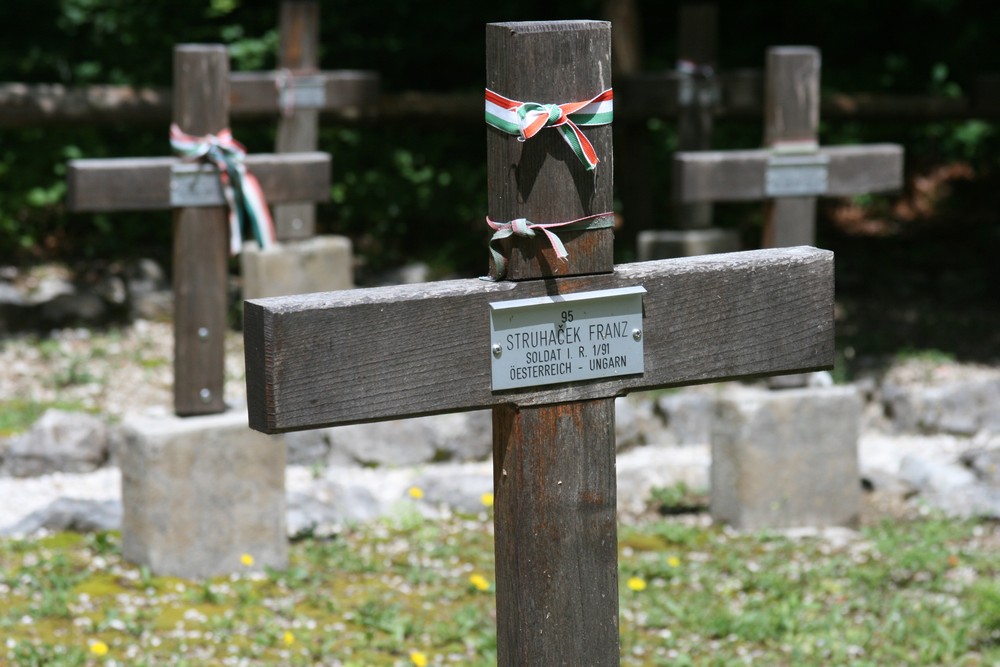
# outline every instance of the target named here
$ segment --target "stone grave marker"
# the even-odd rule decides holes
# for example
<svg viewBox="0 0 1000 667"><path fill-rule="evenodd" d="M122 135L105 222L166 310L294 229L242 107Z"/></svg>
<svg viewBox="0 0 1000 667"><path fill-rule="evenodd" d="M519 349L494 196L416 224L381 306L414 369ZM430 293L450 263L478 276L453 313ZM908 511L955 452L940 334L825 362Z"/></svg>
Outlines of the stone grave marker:
<svg viewBox="0 0 1000 667"><path fill-rule="evenodd" d="M316 151L318 144L319 116L322 111L338 110L362 114L377 103L380 80L375 72L352 70L320 71L319 66L319 21L320 3L314 0L285 0L280 7L278 70L268 72L237 72L230 75L232 104L239 109L254 114L279 114L275 153ZM316 235L315 207L311 202L274 205L274 221L279 245L266 253L250 243L240 256L244 298L250 298L342 289L353 287L352 247L348 237L336 235Z"/></svg>
<svg viewBox="0 0 1000 667"><path fill-rule="evenodd" d="M505 280L460 280L248 301L244 308L250 426L269 433L485 408L493 408L498 663L502 665L619 665L614 398L634 390L829 367L833 353L833 294L832 253L811 248L778 249L613 266L609 214L612 201L611 127L589 124L600 117L610 122L610 24L596 21L489 24L486 29L489 215L497 234L491 271Z"/></svg>
<svg viewBox="0 0 1000 667"><path fill-rule="evenodd" d="M281 567L287 560L284 508L285 445L245 429L245 412L228 410L224 398L224 336L227 325L227 259L230 242L223 191L215 167L163 157L71 161L68 168L68 205L74 211L173 210L174 244L174 412L178 417L145 415L126 420L128 435L120 460L123 478L123 549L126 557L159 573L192 578L238 570L240 553L251 553L259 566ZM219 135L228 127L228 52L222 45L179 45L174 50L174 122L182 131L194 136ZM291 153L280 155L251 155L244 162L271 201L319 201L328 197L330 160L326 153Z"/></svg>

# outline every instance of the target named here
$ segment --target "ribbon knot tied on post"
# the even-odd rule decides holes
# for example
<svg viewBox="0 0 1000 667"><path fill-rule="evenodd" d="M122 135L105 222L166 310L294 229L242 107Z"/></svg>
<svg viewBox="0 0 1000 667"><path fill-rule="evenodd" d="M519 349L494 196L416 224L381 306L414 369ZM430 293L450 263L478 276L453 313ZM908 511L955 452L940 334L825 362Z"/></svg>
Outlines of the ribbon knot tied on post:
<svg viewBox="0 0 1000 667"><path fill-rule="evenodd" d="M560 228L566 231L577 231L607 228L614 226L614 215L611 211L567 221L551 223L533 223L522 217L503 223L494 221L487 216L487 224L495 231L489 243L493 264L493 274L486 278L500 281L506 274L507 259L503 253L499 242L512 236L535 237L537 229L544 233L555 252L557 258L563 261L567 261L568 253L561 239L551 229Z"/></svg>
<svg viewBox="0 0 1000 667"><path fill-rule="evenodd" d="M182 159L189 160L205 159L216 167L229 209L230 239L230 250L233 255L239 254L242 244L242 227L245 222L249 223L261 248L267 251L277 243L275 228L259 182L246 168L243 161L246 155L246 148L234 139L228 127L215 135L196 136L183 133L176 123L170 126L170 140L172 148Z"/></svg>
<svg viewBox="0 0 1000 667"><path fill-rule="evenodd" d="M518 141L525 141L533 137L544 128L556 128L587 170L593 170L599 161L594 147L581 130L580 126L594 126L611 124L613 116L613 89L606 90L590 100L560 104L544 104L511 100L486 88L485 99L485 116L487 124L509 134L518 135Z"/></svg>

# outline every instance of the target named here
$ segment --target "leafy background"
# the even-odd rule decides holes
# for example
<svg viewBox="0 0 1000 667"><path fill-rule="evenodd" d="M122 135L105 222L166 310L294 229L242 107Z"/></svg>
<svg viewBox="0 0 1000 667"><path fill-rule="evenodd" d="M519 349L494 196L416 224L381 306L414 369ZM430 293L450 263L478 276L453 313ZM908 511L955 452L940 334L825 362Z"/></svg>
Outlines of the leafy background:
<svg viewBox="0 0 1000 667"><path fill-rule="evenodd" d="M341 125L324 123L319 147L334 154L333 202L320 208L320 231L349 235L370 268L387 267L414 260L426 261L440 274L479 275L485 266L485 143L480 125L447 123ZM824 91L936 94L950 98L970 94L977 74L1000 71L1000 5L969 0L817 1L770 0L756 3L721 1L718 57L723 68L761 68L766 47L781 44L811 44L822 50ZM140 3L129 0L39 0L0 3L4 36L0 49L0 80L75 85L99 83L170 86L172 46L182 42L222 42L231 48L233 70L273 68L277 46L278 2L180 0ZM79 157L167 155L166 127L135 126L0 128L0 256L6 264L56 259L72 262L151 256L170 266L169 214L73 215L65 211L65 161ZM605 8L599 0L485 3L414 0L343 0L321 7L321 67L378 70L386 93L408 90L453 92L481 90L483 80L483 24L490 21L602 18ZM897 141L906 147L908 183L942 165L961 163L982 191L993 192L1000 153L995 125L982 119L914 124L901 122L822 122L823 143ZM671 68L676 51L676 2L639 0L644 69ZM973 238L997 238L996 216L972 214L979 198L958 194L937 203L938 209L973 219ZM717 123L716 148L745 148L760 145L761 123L743 120ZM233 129L252 152L272 150L274 121L237 121ZM652 120L647 128L653 165L664 167L674 142L672 122ZM719 220L752 234L759 221L759 205L722 209ZM894 216L882 199L870 198L859 202L878 215ZM666 188L657 188L656 208L667 225ZM896 219L894 229L906 231L908 221ZM629 249L619 246L620 259L628 259ZM829 224L820 217L821 236Z"/></svg>

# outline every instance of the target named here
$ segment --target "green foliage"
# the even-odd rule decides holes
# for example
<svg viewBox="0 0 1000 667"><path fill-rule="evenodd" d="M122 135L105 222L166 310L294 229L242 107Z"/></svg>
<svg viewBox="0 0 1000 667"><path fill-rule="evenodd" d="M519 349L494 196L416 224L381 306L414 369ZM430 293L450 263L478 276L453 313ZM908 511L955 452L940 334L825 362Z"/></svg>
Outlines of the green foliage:
<svg viewBox="0 0 1000 667"><path fill-rule="evenodd" d="M348 127L324 124L319 147L335 155L332 203L321 208L321 231L348 234L373 270L420 258L441 273L482 274L486 261L484 141L482 127L446 125L388 126L376 124ZM994 48L1000 23L1000 5L962 0L914 0L885 6L863 0L845 0L835 3L720 3L719 61L723 69L762 66L765 48L777 44L815 44L823 53L823 86L827 91L930 93L952 98L971 95L975 75L1000 69L1000 51ZM0 22L6 27L0 66L3 80L81 86L89 83L170 86L173 45L184 42L217 42L230 46L233 70L271 68L276 61L278 3L253 3L242 0L178 0L167 3L139 3L128 0L39 0L31 3L0 2ZM166 127L104 127L4 128L0 137L0 256L20 262L38 258L105 259L152 256L170 265L170 214L69 215L64 208L66 161L76 157L167 155ZM378 70L385 91L479 91L483 85L483 24L490 21L600 18L604 3L597 0L542 2L515 0L496 6L480 3L346 2L321 7L322 67ZM899 141L906 145L908 166L959 159L970 161L979 173L997 172L1000 140L992 123L973 120L923 125L824 123L824 142ZM676 56L676 4L639 0L644 67L653 70L672 66ZM671 122L652 120L649 127L650 159L656 174L666 174L675 137ZM759 146L759 122L719 123L716 144L719 148ZM272 149L274 120L240 123L236 135L255 152ZM720 210L722 223L752 228L759 223L759 206ZM657 209L668 211L667 188L656 188Z"/></svg>

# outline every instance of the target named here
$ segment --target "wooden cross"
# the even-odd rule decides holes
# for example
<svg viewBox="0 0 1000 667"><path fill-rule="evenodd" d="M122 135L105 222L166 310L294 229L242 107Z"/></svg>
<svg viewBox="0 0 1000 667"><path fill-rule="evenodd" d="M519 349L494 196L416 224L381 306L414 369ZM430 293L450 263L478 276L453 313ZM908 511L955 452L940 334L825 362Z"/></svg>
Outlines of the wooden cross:
<svg viewBox="0 0 1000 667"><path fill-rule="evenodd" d="M227 210L214 167L184 163L176 157L71 160L68 167L68 206L73 211L173 210L174 245L173 254L174 326L174 410L180 416L218 413L224 411L224 336L227 326L227 271L229 240ZM174 120L183 131L196 136L215 134L228 126L229 109L228 96L229 65L227 49L220 45L179 45L174 50ZM323 201L329 196L330 157L323 152L277 155L251 155L246 158L247 169L257 177L268 201Z"/></svg>
<svg viewBox="0 0 1000 667"><path fill-rule="evenodd" d="M311 151L318 149L319 112L335 110L361 110L377 102L379 83L377 73L349 70L319 71L319 4L316 0L284 1L280 10L278 71L233 73L230 80L233 107L240 111L252 114L280 114L276 140L276 153ZM315 235L315 207L307 203L293 203L274 206L274 220L279 241L299 240Z"/></svg>
<svg viewBox="0 0 1000 667"><path fill-rule="evenodd" d="M822 147L818 146L820 53L813 47L774 47L767 51L764 149L675 153L673 179L674 199L680 203L766 200L762 247L782 247L815 244L815 204L817 196L846 196L895 190L902 186L903 151L901 145L879 144L860 146Z"/></svg>
<svg viewBox="0 0 1000 667"><path fill-rule="evenodd" d="M564 263L538 238L511 237L507 281L457 280L247 301L244 312L250 426L269 433L485 408L493 408L498 660L500 665L619 665L614 399L631 391L826 367L833 361L833 253L809 248L770 250L613 266L611 229L558 232L570 254ZM601 162L588 172L553 128L523 142L490 126L487 131L489 216L501 222L522 218L541 224L607 212L612 202L611 126L586 128ZM488 24L486 34L488 89L520 102L560 103L585 100L610 87L610 23L594 21Z"/></svg>
<svg viewBox="0 0 1000 667"><path fill-rule="evenodd" d="M707 150L711 148L714 114L719 101L720 88L717 76L717 7L713 4L684 4L679 7L678 22L678 71L681 75L677 127L677 151ZM712 220L712 204L704 202L684 204L677 207L677 227L681 229L701 229L710 227Z"/></svg>
<svg viewBox="0 0 1000 667"><path fill-rule="evenodd" d="M720 111L724 86L729 79L718 72L717 43L718 8L713 3L684 3L678 7L677 34L677 65L675 69L641 76L625 89L625 94L637 94L642 99L655 98L664 112L671 97L676 117L677 151L710 150L715 116ZM629 172L620 187L626 220L631 224L638 222L638 259L656 259L708 253L727 252L739 249L740 245L736 231L712 228L713 205L708 201L672 205L670 229L656 229L645 209L633 207L641 191L648 198L649 168L638 162L629 166ZM642 158L645 148L629 145L629 154ZM733 86L727 85L726 94L731 94Z"/></svg>

